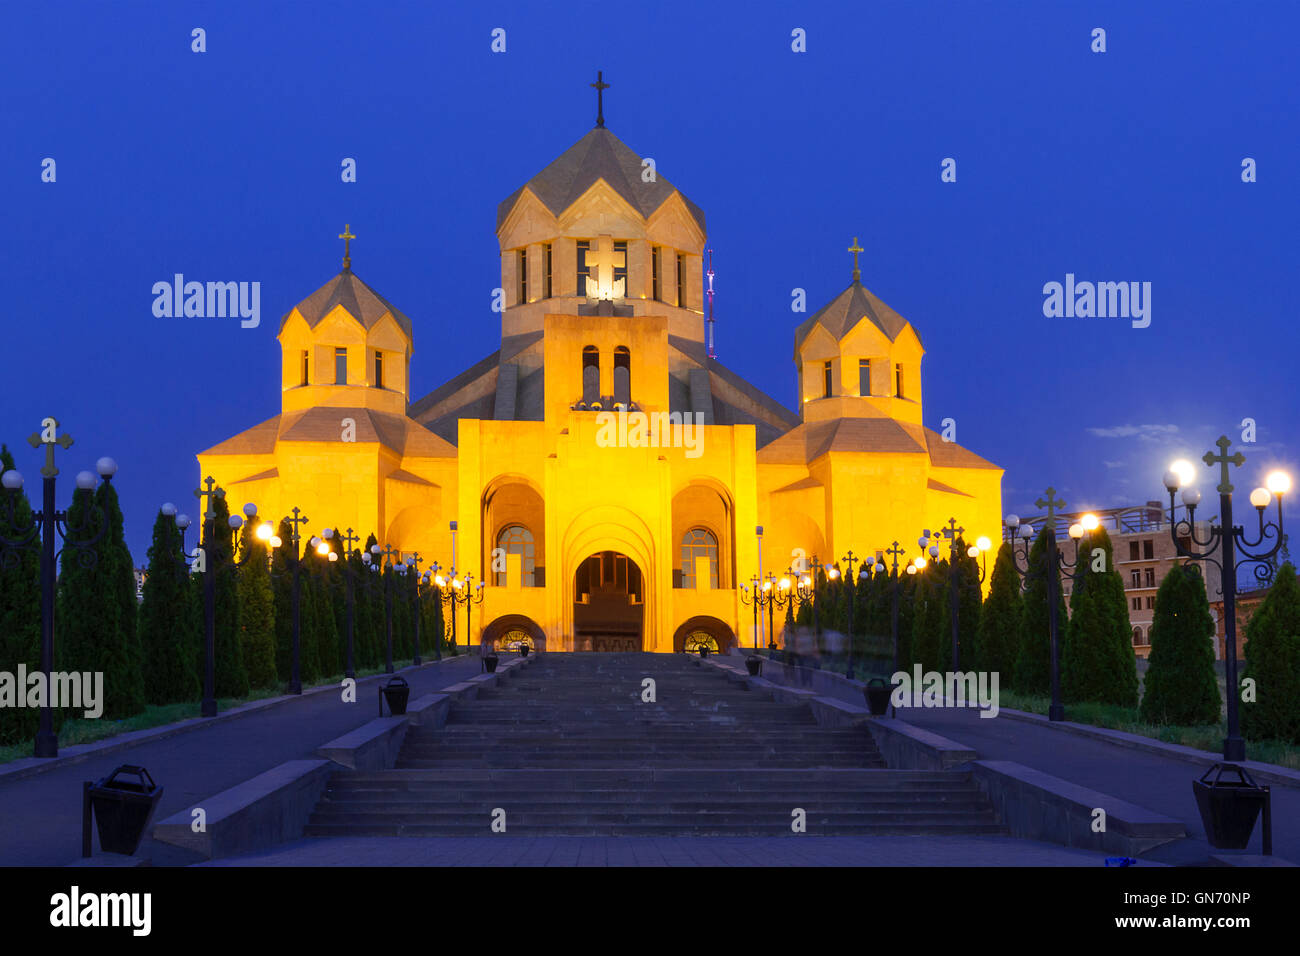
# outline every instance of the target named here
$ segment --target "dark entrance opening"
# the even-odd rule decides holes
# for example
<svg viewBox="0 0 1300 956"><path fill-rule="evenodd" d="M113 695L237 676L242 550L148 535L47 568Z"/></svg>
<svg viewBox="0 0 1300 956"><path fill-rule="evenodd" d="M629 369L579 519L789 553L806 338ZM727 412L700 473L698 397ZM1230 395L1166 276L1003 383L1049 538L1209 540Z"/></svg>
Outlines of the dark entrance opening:
<svg viewBox="0 0 1300 956"><path fill-rule="evenodd" d="M582 562L575 575L574 616L575 637L574 651L641 651L644 614L642 574L636 563L620 552L605 551L590 556Z"/></svg>

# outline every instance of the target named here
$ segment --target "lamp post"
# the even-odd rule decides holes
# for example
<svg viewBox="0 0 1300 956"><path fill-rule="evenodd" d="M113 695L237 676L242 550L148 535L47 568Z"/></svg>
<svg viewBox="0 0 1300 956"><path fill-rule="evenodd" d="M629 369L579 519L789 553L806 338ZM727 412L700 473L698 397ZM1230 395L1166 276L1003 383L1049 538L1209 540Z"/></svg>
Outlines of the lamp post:
<svg viewBox="0 0 1300 956"><path fill-rule="evenodd" d="M291 509L291 515L283 519L291 528L292 581L291 600L292 630L291 677L287 690L289 694L301 695L302 691L300 672L300 607L301 601L300 586L301 557L299 547L301 539L299 528L307 523L307 517L301 514L299 508L295 507ZM271 541L272 547L278 547L280 540L278 536L272 536Z"/></svg>
<svg viewBox="0 0 1300 956"><path fill-rule="evenodd" d="M750 578L750 583L742 586L740 597L742 604L753 607L753 620L752 631L754 652L757 653L758 647L758 637L759 625L758 618L760 606L764 603L758 576L754 575Z"/></svg>
<svg viewBox="0 0 1300 956"><path fill-rule="evenodd" d="M895 540L889 549L877 552L874 571L878 574L885 572L884 555L888 554L892 557L891 584L891 618L892 664L891 677L898 672L899 666L898 644L899 604L901 581L899 570L899 559L905 552ZM915 574L915 567L909 563L907 573Z"/></svg>
<svg viewBox="0 0 1300 956"><path fill-rule="evenodd" d="M796 576L791 593L791 599L795 601L797 606L807 603L811 604L814 630L814 648L819 656L821 652L821 631L817 595L818 576L824 566L815 554L810 560L805 562L803 570L810 571L800 576ZM787 569L787 575L794 575L793 569Z"/></svg>
<svg viewBox="0 0 1300 956"><path fill-rule="evenodd" d="M418 552L412 552L404 562L408 572L412 573L414 577L413 624L413 655L412 664L419 667L422 663L420 644L420 610L419 595L420 573L418 567L422 560Z"/></svg>
<svg viewBox="0 0 1300 956"><path fill-rule="evenodd" d="M333 529L325 528L321 536L327 541L337 539L342 550L342 559L341 566L344 573L346 616L346 653L345 676L349 678L355 678L354 659L354 579L355 571L350 563L353 546L362 540L353 533L353 529L349 528L342 535ZM328 560L332 562L339 562L339 554L331 550Z"/></svg>
<svg viewBox="0 0 1300 956"><path fill-rule="evenodd" d="M392 610L391 575L384 575L383 558L388 558L389 568L396 572L394 557L400 554L389 545L381 549L379 545L375 543L370 549L372 560L377 564L384 589L385 603L386 663L386 673L394 673L393 657Z"/></svg>
<svg viewBox="0 0 1300 956"><path fill-rule="evenodd" d="M56 575L56 541L61 538L66 546L73 546L83 567L94 567L97 561L96 545L107 531L107 517L99 506L86 512L86 520L74 528L67 525L67 512L55 509L55 478L60 473L54 462L55 445L67 450L74 443L70 435L58 435L58 422L52 416L42 420L42 430L29 437L29 444L35 449L45 446L45 463L42 469L42 509L33 512L31 527L18 531L15 538L0 537L0 559L10 566L21 560L18 551L40 548L41 603L41 671L48 689L54 664L54 626ZM58 740L53 728L50 693L43 696L34 748L34 757L51 758L58 756ZM9 493L6 497L8 525L16 525L18 492L23 488L23 476L15 468L5 472L0 481ZM97 460L97 471L105 482L110 482L118 467L110 457ZM78 489L88 491L96 486L94 474L82 471L76 478ZM97 514L99 528L92 537L83 538Z"/></svg>
<svg viewBox="0 0 1300 956"><path fill-rule="evenodd" d="M218 711L215 696L215 606L216 574L224 557L217 553L215 546L216 522L217 514L215 502L225 498L225 490L219 487L211 476L207 476L202 485L194 493L204 507L204 518L201 541L191 563L191 573L203 573L204 601L204 666L203 697L201 703L201 717L215 717ZM232 539L229 561L231 569L237 568L248 560L248 555L242 560L236 560L233 555L234 543ZM232 532L242 527L242 519L232 514L227 520ZM257 514L256 506L250 503L245 506L244 512L251 521Z"/></svg>
<svg viewBox="0 0 1300 956"><path fill-rule="evenodd" d="M774 648L774 608L790 605L795 600L790 573L777 580L773 574L769 573L768 581L764 583L764 588L768 595L767 600L769 624L769 649Z"/></svg>
<svg viewBox="0 0 1300 956"><path fill-rule="evenodd" d="M1239 732L1239 721L1235 607L1238 569L1242 564L1254 564L1257 579L1267 581L1273 572L1267 561L1278 553L1284 539L1282 531L1282 498L1291 488L1290 476L1280 471L1271 472L1266 479L1266 487L1257 488L1250 494L1250 503L1257 510L1258 534L1254 539L1248 537L1244 527L1233 523L1230 465L1240 467L1246 459L1240 451L1229 456L1230 439L1222 435L1216 442L1220 454L1209 451L1201 458L1209 468L1220 465L1220 481L1217 487L1220 499L1219 524L1211 523L1207 538L1197 537L1194 514L1201 494L1190 486L1182 494L1188 516L1182 521L1174 522L1175 495L1185 480L1179 473L1178 462L1166 474L1163 481L1170 494L1170 533L1178 554L1195 561L1204 561L1217 566L1220 572L1225 634L1225 665L1227 689L1227 733L1223 747L1224 761L1237 762L1245 759L1245 743ZM1277 521L1264 522L1264 512L1273 496L1277 499ZM1261 550L1271 539L1272 544L1267 551ZM1212 557L1217 549L1219 558Z"/></svg>
<svg viewBox="0 0 1300 956"><path fill-rule="evenodd" d="M419 580L417 584L417 606L422 609L424 600L431 589L441 605L442 597L442 591L440 583L435 585L435 581L442 581L437 575L440 565L435 561ZM435 660L441 661L441 644L444 634L434 635L434 646ZM424 584L424 590L420 591L418 584Z"/></svg>
<svg viewBox="0 0 1300 956"><path fill-rule="evenodd" d="M959 551L958 540L960 535L966 529L956 526L956 518L950 518L948 525L934 534L936 538L941 536L949 539L950 555L949 584L949 605L951 628L952 668L954 672L960 670L959 657L959 605L960 561L962 556ZM988 538L982 537L977 540L983 544L982 548L978 543L967 548L966 556L977 557L992 545ZM982 561L978 568L978 584L983 585L986 567ZM931 547L931 555L937 556L938 547Z"/></svg>
<svg viewBox="0 0 1300 956"><path fill-rule="evenodd" d="M840 559L848 565L848 571L844 579L844 585L847 589L849 613L848 654L846 665L846 677L851 680L854 678L855 611L857 588L869 578L867 559L856 556L851 549ZM854 566L861 561L861 570L859 576L854 576ZM832 568L828 574L832 579L838 576L838 569Z"/></svg>
<svg viewBox="0 0 1300 956"><path fill-rule="evenodd" d="M1064 710L1060 692L1060 648L1059 631L1060 571L1074 569L1078 560L1078 543L1084 531L1083 526L1077 523L1070 527L1069 534L1076 544L1074 560L1067 560L1057 547L1055 526L1057 510L1065 507L1065 502L1055 497L1055 488L1049 487L1035 502L1035 507L1047 509L1047 519L1043 530L1046 552L1043 567L1035 571L1029 564L1030 540L1033 535L1032 524L1021 524L1017 515L1008 515L1004 522L1012 534L1012 549L1013 563L1022 580L1022 588L1031 580L1044 580L1047 591L1050 661L1051 702L1049 712L1049 721L1064 721ZM1017 552L1015 539L1018 535L1022 549Z"/></svg>

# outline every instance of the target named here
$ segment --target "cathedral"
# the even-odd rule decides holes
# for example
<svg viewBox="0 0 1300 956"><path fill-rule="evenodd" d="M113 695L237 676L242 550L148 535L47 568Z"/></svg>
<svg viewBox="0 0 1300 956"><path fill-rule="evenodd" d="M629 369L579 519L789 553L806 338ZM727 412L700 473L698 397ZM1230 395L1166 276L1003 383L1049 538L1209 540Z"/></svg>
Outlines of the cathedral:
<svg viewBox="0 0 1300 956"><path fill-rule="evenodd" d="M799 407L792 411L710 357L705 320L705 213L604 127L603 111L595 127L497 206L496 229L501 251L501 348L420 398L409 393L415 322L354 274L347 245L341 272L290 310L280 322L281 396L279 414L197 455L202 476L212 475L236 504L251 500L272 521L298 507L310 518L309 533L348 528L457 579L477 596L467 636L461 608L458 641L506 646L522 639L546 649L678 651L704 643L718 649L755 642L746 586L817 559L829 566L848 555L873 556L896 540L914 556L918 534L956 519L967 539L1000 539L1000 468L923 425L920 337L911 324L861 284L855 256L852 284L793 330Z"/></svg>

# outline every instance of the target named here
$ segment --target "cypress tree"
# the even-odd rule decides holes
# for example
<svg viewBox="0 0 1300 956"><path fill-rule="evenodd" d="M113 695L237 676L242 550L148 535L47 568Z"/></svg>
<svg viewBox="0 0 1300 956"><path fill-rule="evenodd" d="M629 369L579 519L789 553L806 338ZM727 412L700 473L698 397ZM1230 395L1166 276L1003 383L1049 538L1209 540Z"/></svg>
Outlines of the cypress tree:
<svg viewBox="0 0 1300 956"><path fill-rule="evenodd" d="M1027 574L1028 586L1022 598L1018 645L1012 687L1019 694L1046 694L1050 692L1050 633L1045 570L1047 565L1046 542L1046 527L1035 539L1029 553ZM1058 585L1058 641L1062 638L1068 625L1068 617L1063 595ZM1057 573L1059 585L1059 569L1052 569L1050 573Z"/></svg>
<svg viewBox="0 0 1300 956"><path fill-rule="evenodd" d="M341 673L338 654L339 640L331 590L330 567L328 559L313 552L307 564L311 572L314 597L314 613L317 639L315 643L318 670L320 678L329 678Z"/></svg>
<svg viewBox="0 0 1300 956"><path fill-rule="evenodd" d="M1011 683L1014 671L1021 611L1020 579L1015 567L1011 542L1003 542L999 548L990 580L990 592L981 612L977 639L979 667L985 671L998 673L1000 686Z"/></svg>
<svg viewBox="0 0 1300 956"><path fill-rule="evenodd" d="M194 622L189 574L181 553L181 536L174 517L164 515L160 511L154 523L152 543L148 553L149 562L138 619L138 630L144 658L144 682L146 699L149 704L161 705L198 699L200 694L198 677L194 669Z"/></svg>
<svg viewBox="0 0 1300 956"><path fill-rule="evenodd" d="M1128 707L1137 707L1137 680L1128 613L1128 601L1121 576L1114 565L1112 544L1105 529L1100 527L1085 536L1080 546L1071 599L1072 612L1061 653L1061 679L1063 700L1070 702L1090 701Z"/></svg>
<svg viewBox="0 0 1300 956"><path fill-rule="evenodd" d="M103 673L104 703L102 718L111 720L125 715L110 710L109 703L119 706L116 685L129 663L119 624L120 608L112 582L112 563L105 553L110 538L104 525L106 516L95 507L95 491L77 488L67 512L68 537L61 555L56 601L55 670ZM73 542L90 542L97 534L101 535L96 543L88 548L76 547ZM65 711L69 719L83 716L81 709L71 708Z"/></svg>
<svg viewBox="0 0 1300 956"><path fill-rule="evenodd" d="M983 668L979 657L977 637L982 603L982 595L977 559L966 553L968 545L959 535L957 542L958 633L960 665L965 672ZM952 671L951 602L952 576L950 572L943 578L939 636L939 671L944 672Z"/></svg>
<svg viewBox="0 0 1300 956"><path fill-rule="evenodd" d="M0 550L0 669L16 675L20 664L25 664L29 673L39 669L41 634L39 537L35 537L25 549ZM0 535L11 542L23 538L33 528L34 516L25 490L11 492L0 489ZM12 744L35 737L38 727L39 710L27 707L0 706L0 744ZM7 447L0 444L0 474L14 469L14 461ZM26 693L26 688L15 688L15 693ZM9 501L14 502L11 521ZM54 710L53 715L58 720L59 711Z"/></svg>
<svg viewBox="0 0 1300 956"><path fill-rule="evenodd" d="M1286 561L1276 573L1272 586L1246 626L1245 665L1243 676L1255 680L1255 701L1243 701L1240 713L1242 734L1252 740L1273 739L1300 745L1300 589L1293 564Z"/></svg>
<svg viewBox="0 0 1300 956"><path fill-rule="evenodd" d="M943 638L940 631L946 597L945 579L948 573L947 559L930 562L925 569L917 572L913 599L912 646L913 664L920 663L924 671L946 669L941 666L941 645Z"/></svg>
<svg viewBox="0 0 1300 956"><path fill-rule="evenodd" d="M1141 719L1150 723L1190 725L1215 724L1219 722L1222 702L1215 671L1213 641L1215 628L1199 569L1176 564L1166 575L1157 593L1151 635L1151 648L1140 709Z"/></svg>
<svg viewBox="0 0 1300 956"><path fill-rule="evenodd" d="M301 682L305 685L316 682L321 678L319 651L321 636L318 618L318 588L316 578L312 570L312 559L305 539L299 543L303 553L299 578L300 596L299 600L300 628L299 657Z"/></svg>
<svg viewBox="0 0 1300 956"><path fill-rule="evenodd" d="M138 606L134 562L125 541L122 514L116 490L111 481L100 481L95 494L96 506L102 511L107 522L106 534L99 547L100 560L106 563L103 570L111 601L116 605L116 633L108 647L115 656L113 671L116 675L110 684L110 674L105 672L105 717L119 719L143 712L146 704L143 675L143 653L138 631Z"/></svg>
<svg viewBox="0 0 1300 956"><path fill-rule="evenodd" d="M250 687L257 688L273 688L277 682L275 612L267 546L256 537L256 527L250 521L244 525L241 537L241 558L244 562L239 569L237 587L240 610L240 645Z"/></svg>
<svg viewBox="0 0 1300 956"><path fill-rule="evenodd" d="M900 670L910 671L913 665L918 662L913 639L914 621L916 616L918 583L921 573L907 574L905 566L899 567L898 623L898 661ZM885 634L890 636L892 624L889 615L892 615L891 603L885 603ZM886 595L885 602L892 602L892 595ZM891 579L894 575L892 567L888 574Z"/></svg>
<svg viewBox="0 0 1300 956"><path fill-rule="evenodd" d="M230 525L230 512L224 496L213 497L215 516L211 528L212 534L206 557L207 573L214 574L215 590L214 627L214 693L216 697L245 697L249 690L248 677L244 666L240 638L240 614L236 575L232 565L234 554L234 532Z"/></svg>

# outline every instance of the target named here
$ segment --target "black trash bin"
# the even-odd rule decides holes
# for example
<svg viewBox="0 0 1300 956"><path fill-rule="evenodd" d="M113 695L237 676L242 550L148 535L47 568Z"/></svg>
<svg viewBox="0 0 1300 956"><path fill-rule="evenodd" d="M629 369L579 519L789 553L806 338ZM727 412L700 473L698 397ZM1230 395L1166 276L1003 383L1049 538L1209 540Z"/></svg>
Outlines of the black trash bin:
<svg viewBox="0 0 1300 956"><path fill-rule="evenodd" d="M399 676L394 676L383 688L383 694L387 701L392 715L401 715L406 713L410 690L409 686L406 680Z"/></svg>
<svg viewBox="0 0 1300 956"><path fill-rule="evenodd" d="M519 649L520 656L527 657L530 649L529 645L525 642L520 642Z"/></svg>
<svg viewBox="0 0 1300 956"><path fill-rule="evenodd" d="M1192 783L1193 791L1209 843L1219 849L1243 849L1248 846L1256 821L1268 798L1268 788L1257 785L1243 767L1230 763L1219 763L1210 767L1201 778ZM1224 773L1236 774L1237 780L1222 780ZM1266 843L1271 843L1270 834L1265 834ZM1207 780L1212 773L1215 778Z"/></svg>
<svg viewBox="0 0 1300 956"><path fill-rule="evenodd" d="M746 666L750 676L759 676L761 672L762 661L761 657L751 655L746 658Z"/></svg>
<svg viewBox="0 0 1300 956"><path fill-rule="evenodd" d="M699 650L699 656L702 658L707 658L709 654L709 647L706 645L700 645Z"/></svg>
<svg viewBox="0 0 1300 956"><path fill-rule="evenodd" d="M864 692L870 712L874 716L884 715L888 709L892 687L881 678L876 677L870 679L864 687Z"/></svg>
<svg viewBox="0 0 1300 956"><path fill-rule="evenodd" d="M87 789L91 811L96 821L102 850L130 856L134 854L163 792L163 788L156 784L145 768L132 765L121 765L107 777L90 784ZM135 782L118 779L120 775L137 777Z"/></svg>
<svg viewBox="0 0 1300 956"><path fill-rule="evenodd" d="M494 653L484 657L483 663L487 673L494 673L498 665L499 659L498 655Z"/></svg>

